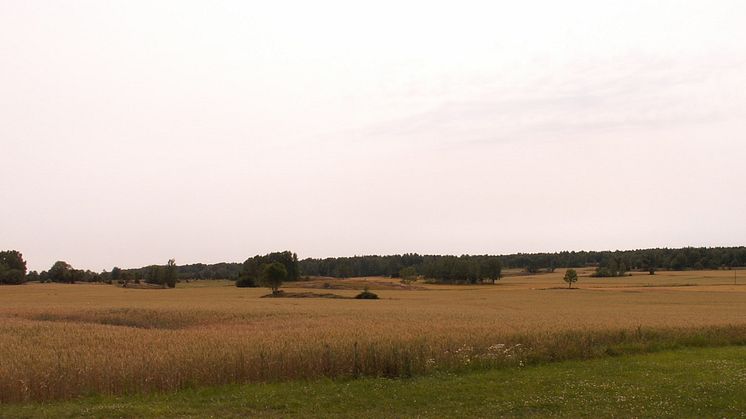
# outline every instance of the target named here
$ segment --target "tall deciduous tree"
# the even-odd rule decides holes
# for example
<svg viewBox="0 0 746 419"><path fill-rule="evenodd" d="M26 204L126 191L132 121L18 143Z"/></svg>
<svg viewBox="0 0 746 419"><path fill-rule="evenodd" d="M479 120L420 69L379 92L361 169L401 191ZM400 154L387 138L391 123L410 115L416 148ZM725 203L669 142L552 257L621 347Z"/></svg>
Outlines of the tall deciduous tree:
<svg viewBox="0 0 746 419"><path fill-rule="evenodd" d="M11 284L15 285L24 283L26 280L26 263L21 253L15 250L9 250L5 251L0 251L0 284Z"/></svg>
<svg viewBox="0 0 746 419"><path fill-rule="evenodd" d="M74 283L75 279L71 265L66 262L62 261L58 261L49 269L48 274L49 279L54 282L69 283Z"/></svg>
<svg viewBox="0 0 746 419"><path fill-rule="evenodd" d="M572 288L572 284L578 281L578 277L577 273L575 269L568 269L565 274L563 278L564 281L568 284L568 288Z"/></svg>
<svg viewBox="0 0 746 419"><path fill-rule="evenodd" d="M175 263L175 259L169 259L165 268L164 269L164 282L167 287L171 288L175 288L177 280L177 267Z"/></svg>
<svg viewBox="0 0 746 419"><path fill-rule="evenodd" d="M287 270L284 265L278 262L272 262L272 263L263 265L260 279L262 284L267 287L270 288L273 294L277 294L281 285L288 275Z"/></svg>

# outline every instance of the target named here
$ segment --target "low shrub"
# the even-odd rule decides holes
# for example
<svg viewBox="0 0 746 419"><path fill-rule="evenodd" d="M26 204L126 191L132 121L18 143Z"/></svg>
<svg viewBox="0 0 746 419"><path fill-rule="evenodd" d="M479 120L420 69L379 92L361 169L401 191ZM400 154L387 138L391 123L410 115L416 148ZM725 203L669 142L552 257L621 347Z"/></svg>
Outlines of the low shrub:
<svg viewBox="0 0 746 419"><path fill-rule="evenodd" d="M237 279L235 282L236 287L257 287L257 285L252 278L246 277L242 278Z"/></svg>
<svg viewBox="0 0 746 419"><path fill-rule="evenodd" d="M378 299L380 298L376 294L371 292L366 288L364 291L354 297L356 299Z"/></svg>

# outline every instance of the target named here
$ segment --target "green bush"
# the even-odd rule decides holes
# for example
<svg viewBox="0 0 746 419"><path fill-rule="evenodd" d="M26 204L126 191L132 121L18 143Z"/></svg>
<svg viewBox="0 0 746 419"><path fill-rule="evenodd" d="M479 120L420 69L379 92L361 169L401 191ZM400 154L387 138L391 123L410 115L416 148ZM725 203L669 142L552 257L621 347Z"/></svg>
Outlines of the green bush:
<svg viewBox="0 0 746 419"><path fill-rule="evenodd" d="M5 269L0 271L0 284L17 285L22 284L26 282L26 278L25 274L22 270L18 269Z"/></svg>
<svg viewBox="0 0 746 419"><path fill-rule="evenodd" d="M364 291L354 297L356 299L378 299L380 298L376 294L371 292L366 288Z"/></svg>

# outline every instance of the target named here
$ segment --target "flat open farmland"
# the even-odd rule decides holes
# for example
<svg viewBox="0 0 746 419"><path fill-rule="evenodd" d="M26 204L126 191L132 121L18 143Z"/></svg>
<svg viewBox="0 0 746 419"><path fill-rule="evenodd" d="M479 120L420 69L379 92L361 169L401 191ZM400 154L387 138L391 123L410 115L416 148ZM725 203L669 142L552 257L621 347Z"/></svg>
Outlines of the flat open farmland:
<svg viewBox="0 0 746 419"><path fill-rule="evenodd" d="M107 285L35 284L0 288L0 353L15 355L0 357L0 401L63 399L88 394L127 394L217 384L299 378L370 375L405 376L433 371L517 364L549 360L591 357L621 351L640 351L681 344L715 345L746 342L746 285L733 284L733 271L669 272L609 279L588 278L583 271L576 290L567 290L560 270L552 274L507 277L495 285L454 286L416 283L412 290L402 289L398 283L386 278L320 279L287 285L288 291L300 291L296 287L351 297L367 284L382 300L307 298L260 298L267 289L236 288L228 281L195 281L170 290L125 289Z"/></svg>

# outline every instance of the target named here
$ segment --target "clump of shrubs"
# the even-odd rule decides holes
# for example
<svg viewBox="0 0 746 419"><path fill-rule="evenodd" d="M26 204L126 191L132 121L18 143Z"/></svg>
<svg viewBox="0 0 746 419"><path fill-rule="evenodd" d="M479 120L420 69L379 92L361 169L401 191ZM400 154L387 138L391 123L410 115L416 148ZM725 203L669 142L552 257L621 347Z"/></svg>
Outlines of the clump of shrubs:
<svg viewBox="0 0 746 419"><path fill-rule="evenodd" d="M378 295L369 291L370 290L366 287L363 292L362 292L354 297L356 299L379 299Z"/></svg>
<svg viewBox="0 0 746 419"><path fill-rule="evenodd" d="M257 285L253 279L254 278L247 277L238 278L235 282L236 287L256 287Z"/></svg>

